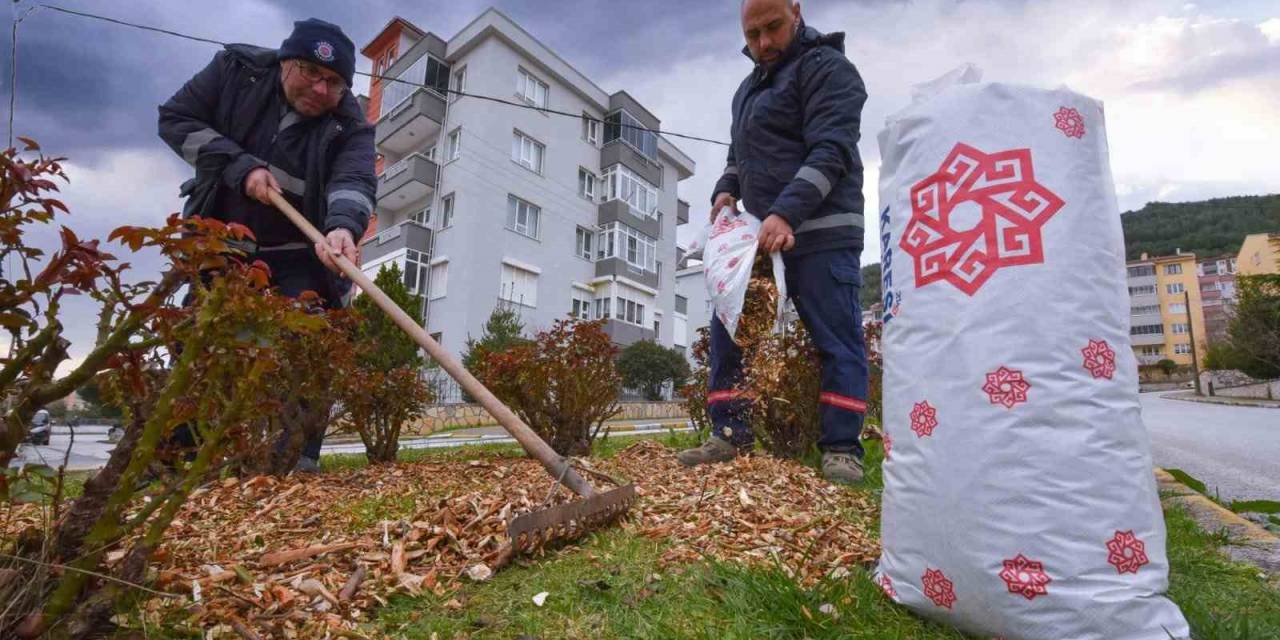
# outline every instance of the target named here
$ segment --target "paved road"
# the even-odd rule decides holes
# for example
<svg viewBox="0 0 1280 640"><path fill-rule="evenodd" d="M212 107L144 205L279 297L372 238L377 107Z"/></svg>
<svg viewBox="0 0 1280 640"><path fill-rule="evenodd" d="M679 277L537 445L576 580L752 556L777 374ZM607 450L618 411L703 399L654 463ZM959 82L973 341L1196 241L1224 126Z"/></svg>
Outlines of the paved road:
<svg viewBox="0 0 1280 640"><path fill-rule="evenodd" d="M1257 499L1280 500L1280 409L1215 405L1165 399L1158 392L1141 395L1144 421L1151 437L1155 465L1182 469L1207 484L1211 493L1216 488L1222 499Z"/></svg>

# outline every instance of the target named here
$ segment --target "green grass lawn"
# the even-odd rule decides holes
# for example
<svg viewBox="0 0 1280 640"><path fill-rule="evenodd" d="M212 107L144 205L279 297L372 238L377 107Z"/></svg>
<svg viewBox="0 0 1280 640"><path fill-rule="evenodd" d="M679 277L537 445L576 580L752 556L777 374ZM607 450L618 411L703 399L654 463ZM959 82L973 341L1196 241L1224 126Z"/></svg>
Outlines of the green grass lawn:
<svg viewBox="0 0 1280 640"><path fill-rule="evenodd" d="M958 632L923 621L885 599L866 571L856 569L845 579L828 579L811 589L800 588L778 567L749 567L711 562L686 567L679 574L662 571L658 562L663 550L661 542L637 538L617 528L596 533L548 560L518 562L484 584L469 584L451 596L398 597L378 613L371 630L404 639L497 638L844 638L933 640L965 637ZM1183 609L1198 640L1249 640L1280 637L1280 593L1267 584L1256 568L1231 562L1217 551L1227 540L1222 534L1202 532L1185 512L1176 509L1166 512L1172 573L1170 595ZM458 450L410 452L409 458L520 455L517 448L499 445ZM867 477L857 489L879 498L881 447L874 441L867 452ZM599 455L610 456L634 440L616 439L598 444ZM692 437L679 433L661 438L672 446L689 445ZM326 468L361 463L336 457L323 460ZM539 592L549 593L541 608L532 601Z"/></svg>

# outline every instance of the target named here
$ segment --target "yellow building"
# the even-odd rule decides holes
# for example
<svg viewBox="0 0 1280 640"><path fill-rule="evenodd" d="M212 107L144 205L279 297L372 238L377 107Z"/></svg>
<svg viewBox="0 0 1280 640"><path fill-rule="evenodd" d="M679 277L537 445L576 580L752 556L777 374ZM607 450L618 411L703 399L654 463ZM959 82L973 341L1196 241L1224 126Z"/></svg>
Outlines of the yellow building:
<svg viewBox="0 0 1280 640"><path fill-rule="evenodd" d="M1272 233L1260 233L1246 236L1237 258L1237 275L1280 274L1280 234Z"/></svg>
<svg viewBox="0 0 1280 640"><path fill-rule="evenodd" d="M1191 334L1195 336L1195 353L1202 360L1207 348L1203 307L1200 292L1195 254L1179 253L1171 256L1150 258L1144 254L1142 259L1128 263L1128 286L1131 304L1131 344L1140 365L1153 365L1166 358L1180 365L1190 365L1192 361Z"/></svg>

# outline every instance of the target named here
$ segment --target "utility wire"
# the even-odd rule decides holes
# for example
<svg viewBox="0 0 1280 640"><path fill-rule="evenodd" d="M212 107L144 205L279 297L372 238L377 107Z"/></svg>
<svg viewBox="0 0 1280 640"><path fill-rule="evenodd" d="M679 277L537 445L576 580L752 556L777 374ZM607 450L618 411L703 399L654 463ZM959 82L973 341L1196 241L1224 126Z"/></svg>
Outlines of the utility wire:
<svg viewBox="0 0 1280 640"><path fill-rule="evenodd" d="M693 135L660 130L638 125L625 124L620 122L607 123L603 120L582 114L567 112L497 97L470 93L449 88L442 88L402 79L360 71L355 72L359 75L387 82L394 82L432 90L441 93L469 97L549 114L596 122L604 124L654 133L656 135L673 137L725 146L730 145L722 141ZM85 18L100 20L119 25L163 34L198 42L224 46L229 43L216 40L86 12L78 11L48 4L38 4L31 8L43 8L62 13ZM17 24L15 20L14 29L16 34Z"/></svg>

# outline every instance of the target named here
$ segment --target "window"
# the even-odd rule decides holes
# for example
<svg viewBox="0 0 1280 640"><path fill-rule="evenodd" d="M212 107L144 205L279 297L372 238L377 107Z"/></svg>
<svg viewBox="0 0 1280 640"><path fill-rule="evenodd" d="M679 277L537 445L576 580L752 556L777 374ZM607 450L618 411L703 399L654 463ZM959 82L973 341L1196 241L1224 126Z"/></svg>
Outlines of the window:
<svg viewBox="0 0 1280 640"><path fill-rule="evenodd" d="M648 159L657 162L657 135L624 110L620 110L606 116L605 121L605 142L609 143L619 139L627 143Z"/></svg>
<svg viewBox="0 0 1280 640"><path fill-rule="evenodd" d="M660 332L660 320L654 318L653 325L653 330L656 337Z"/></svg>
<svg viewBox="0 0 1280 640"><path fill-rule="evenodd" d="M1164 268L1165 275L1177 275L1182 274L1182 264L1170 264L1165 266L1165 270Z"/></svg>
<svg viewBox="0 0 1280 640"><path fill-rule="evenodd" d="M656 240L629 226L615 221L603 226L597 237L596 255L598 259L619 257L635 268L652 272L656 271Z"/></svg>
<svg viewBox="0 0 1280 640"><path fill-rule="evenodd" d="M661 280L662 276L662 266L663 266L661 261L656 261L655 265L655 269L656 273L658 279Z"/></svg>
<svg viewBox="0 0 1280 640"><path fill-rule="evenodd" d="M1171 330L1173 334L1178 335L1187 334L1189 330L1189 324L1185 323L1171 323Z"/></svg>
<svg viewBox="0 0 1280 640"><path fill-rule="evenodd" d="M537 173L541 174L543 170L543 161L545 153L544 145L518 131L513 131L512 161Z"/></svg>
<svg viewBox="0 0 1280 640"><path fill-rule="evenodd" d="M436 153L437 149L436 145L432 145L420 154L425 158L434 162L436 161Z"/></svg>
<svg viewBox="0 0 1280 640"><path fill-rule="evenodd" d="M524 306L536 307L537 279L537 274L531 271L503 263L500 287L500 299Z"/></svg>
<svg viewBox="0 0 1280 640"><path fill-rule="evenodd" d="M595 202L597 187L599 180L595 175L586 169L580 167L578 177L579 196Z"/></svg>
<svg viewBox="0 0 1280 640"><path fill-rule="evenodd" d="M1221 269L1223 262L1216 263L1210 262L1200 264L1199 267L1200 275L1218 275Z"/></svg>
<svg viewBox="0 0 1280 640"><path fill-rule="evenodd" d="M465 92L466 88L466 67L455 69L452 75L450 88L454 93L450 94L450 101L456 101L461 97L460 92Z"/></svg>
<svg viewBox="0 0 1280 640"><path fill-rule="evenodd" d="M1188 355L1192 353L1191 345L1188 343L1179 343L1174 345L1174 353L1181 355Z"/></svg>
<svg viewBox="0 0 1280 640"><path fill-rule="evenodd" d="M433 265L430 269L429 292L428 299L433 300L445 297L447 292L448 272L448 261Z"/></svg>
<svg viewBox="0 0 1280 640"><path fill-rule="evenodd" d="M1149 345L1140 347L1139 351L1139 355L1148 356L1160 356L1163 352L1163 346L1159 345Z"/></svg>
<svg viewBox="0 0 1280 640"><path fill-rule="evenodd" d="M410 218L415 222L424 226L429 226L431 215L431 206L429 203L425 208L413 214Z"/></svg>
<svg viewBox="0 0 1280 640"><path fill-rule="evenodd" d="M1141 265L1137 266L1128 267L1128 277L1146 277L1155 275L1155 268L1151 265Z"/></svg>
<svg viewBox="0 0 1280 640"><path fill-rule="evenodd" d="M1159 305L1144 305L1131 308L1131 315L1135 316L1146 315L1152 315L1159 314L1160 309Z"/></svg>
<svg viewBox="0 0 1280 640"><path fill-rule="evenodd" d="M687 314L688 302L687 296L675 295L675 313Z"/></svg>
<svg viewBox="0 0 1280 640"><path fill-rule="evenodd" d="M508 202L507 228L516 232L534 239L538 239L538 233L540 213L540 208L513 195L509 195Z"/></svg>
<svg viewBox="0 0 1280 640"><path fill-rule="evenodd" d="M1200 284L1200 290L1203 292L1208 292L1217 291L1221 289L1218 283L1210 282Z"/></svg>
<svg viewBox="0 0 1280 640"><path fill-rule="evenodd" d="M453 221L455 205L455 195L451 193L441 199L442 214L441 227L443 229L451 227Z"/></svg>
<svg viewBox="0 0 1280 640"><path fill-rule="evenodd" d="M576 234L575 255L588 261L592 261L592 244L595 233L590 230L580 227L576 227Z"/></svg>
<svg viewBox="0 0 1280 640"><path fill-rule="evenodd" d="M380 117L392 112L416 92L423 89L424 85L442 95L446 93L450 76L450 66L429 55L424 55L393 80L384 81Z"/></svg>
<svg viewBox="0 0 1280 640"><path fill-rule="evenodd" d="M1186 314L1187 308L1185 303L1173 303L1169 305L1169 313L1174 314Z"/></svg>
<svg viewBox="0 0 1280 640"><path fill-rule="evenodd" d="M406 252L404 275L404 283L409 292L416 295L421 293L420 287L426 287L429 267L426 254L411 249Z"/></svg>
<svg viewBox="0 0 1280 640"><path fill-rule="evenodd" d="M1128 287L1129 296L1152 295L1156 294L1156 290L1154 285L1142 285L1144 286Z"/></svg>
<svg viewBox="0 0 1280 640"><path fill-rule="evenodd" d="M641 178L628 168L619 164L614 164L606 170L603 180L604 192L602 196L603 200L621 200L627 202L637 216L652 218L656 216L658 201L658 190L651 184Z"/></svg>
<svg viewBox="0 0 1280 640"><path fill-rule="evenodd" d="M449 134L446 147L446 155L445 162L447 163L460 157L461 145L461 129L457 128Z"/></svg>
<svg viewBox="0 0 1280 640"><path fill-rule="evenodd" d="M645 308L643 304L631 299L620 296L616 297L616 306L617 312L616 319L620 320L643 327L645 326L644 316Z"/></svg>
<svg viewBox="0 0 1280 640"><path fill-rule="evenodd" d="M582 116L582 139L594 146L599 146L601 122L589 114L584 112Z"/></svg>
<svg viewBox="0 0 1280 640"><path fill-rule="evenodd" d="M607 319L611 318L611 298L598 299L595 300L595 319Z"/></svg>
<svg viewBox="0 0 1280 640"><path fill-rule="evenodd" d="M546 108L549 88L547 84L539 80L523 68L518 68L518 76L516 94L527 102L535 106L542 108Z"/></svg>
<svg viewBox="0 0 1280 640"><path fill-rule="evenodd" d="M1163 326L1159 324L1152 325L1136 325L1131 327L1130 335L1159 335L1163 334Z"/></svg>
<svg viewBox="0 0 1280 640"><path fill-rule="evenodd" d="M589 295L575 288L571 295L572 301L570 316L576 318L584 320L590 320L592 313L592 303Z"/></svg>
<svg viewBox="0 0 1280 640"><path fill-rule="evenodd" d="M1181 283L1166 284L1166 290L1168 294L1179 294L1184 292L1186 287Z"/></svg>

